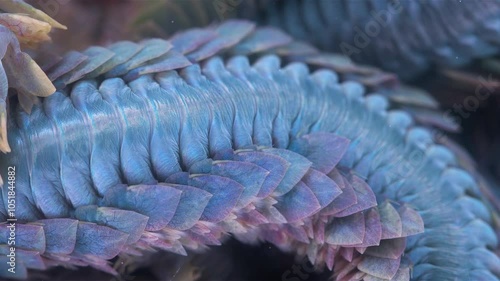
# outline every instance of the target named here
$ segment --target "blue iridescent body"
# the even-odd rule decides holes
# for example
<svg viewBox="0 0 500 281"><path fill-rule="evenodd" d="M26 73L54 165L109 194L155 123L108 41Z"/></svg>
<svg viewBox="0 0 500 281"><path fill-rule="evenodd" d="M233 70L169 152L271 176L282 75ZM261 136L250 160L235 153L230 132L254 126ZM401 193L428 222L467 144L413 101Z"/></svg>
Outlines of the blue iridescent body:
<svg viewBox="0 0 500 281"><path fill-rule="evenodd" d="M499 51L498 45L500 2L496 0L486 1L451 1L433 0L429 1L381 0L365 0L355 1L343 0L335 1L319 0L309 1L301 0L283 1L253 0L243 1L233 9L238 16L252 19L262 24L267 24L282 28L298 39L307 41L321 49L341 53L352 58L357 62L374 65L395 73L404 79L412 79L428 70L435 65L445 67L459 67L468 64L475 59L496 55Z"/></svg>
<svg viewBox="0 0 500 281"><path fill-rule="evenodd" d="M17 277L26 278L26 269L43 269L55 265L88 265L116 274L106 261L120 254L133 255L151 248L186 254L185 248L199 250L204 246L220 244L224 234L230 233L243 241L270 241L285 250L308 256L313 263L333 269L336 280L410 280L410 268L414 271L411 280L500 280L500 260L492 251L499 243L492 227L492 216L473 177L459 166L452 152L434 141L428 130L415 124L408 113L391 109L388 98L375 92L366 96L364 87L356 81L340 81L336 73L328 69L309 71L323 55L313 52L307 55L294 53L294 41L274 29L257 29L247 21L229 21L219 26L191 30L167 40L153 39L139 43L121 42L106 48L93 48L81 53L70 53L47 72L59 90L25 113L15 101L11 104L9 120L9 142L13 153L1 155L0 170L2 174L10 166L16 166L18 245L24 271ZM8 219L7 189L3 188L0 212L2 220ZM278 57L295 62L284 66Z"/></svg>

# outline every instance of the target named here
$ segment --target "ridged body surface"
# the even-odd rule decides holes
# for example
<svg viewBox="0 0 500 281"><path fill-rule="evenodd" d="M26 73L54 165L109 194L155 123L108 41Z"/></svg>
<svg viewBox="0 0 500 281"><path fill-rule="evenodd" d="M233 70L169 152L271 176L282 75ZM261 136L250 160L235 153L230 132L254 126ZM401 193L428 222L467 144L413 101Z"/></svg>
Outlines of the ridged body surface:
<svg viewBox="0 0 500 281"><path fill-rule="evenodd" d="M336 280L410 280L410 262L413 266L412 280L499 280L500 261L491 250L497 247L497 238L491 227L491 215L473 178L458 166L454 155L445 147L435 144L428 130L414 125L410 115L398 110L389 110L389 101L376 93L364 97L364 86L354 81L340 81L331 70L309 71L305 56L294 56L300 62L282 66L277 55L263 56L253 63L245 56L227 56L236 52L258 58L260 53L284 54L290 60L291 41L286 37L278 44L264 41L258 36L270 29L258 29L246 22L236 21L203 30L193 30L180 34L168 41L153 39L137 44L122 41L108 48L94 48L89 59L78 53L70 54L48 71L59 91L34 105L30 114L24 112L16 102L12 102L9 119L9 140L13 153L1 156L1 173L15 165L19 247L24 253L25 266L36 270L60 264L89 265L114 273L105 261L121 253L132 255L155 248L185 254L184 248L195 249L218 244L227 232L244 241L268 240L284 249L307 255L314 264L333 267ZM7 219L7 191L4 187L0 217Z"/></svg>
<svg viewBox="0 0 500 281"><path fill-rule="evenodd" d="M352 58L359 63L372 64L397 74L404 79L409 79L428 70L434 65L449 67L463 66L475 59L498 54L499 50L498 37L500 30L498 19L500 12L500 3L496 1L445 1L439 0L425 1L386 0L340 1L317 0L311 1L304 0L280 1L257 0L255 1L243 1L234 8L238 16L252 19L261 23L281 27L298 39L307 41L324 50L339 52Z"/></svg>

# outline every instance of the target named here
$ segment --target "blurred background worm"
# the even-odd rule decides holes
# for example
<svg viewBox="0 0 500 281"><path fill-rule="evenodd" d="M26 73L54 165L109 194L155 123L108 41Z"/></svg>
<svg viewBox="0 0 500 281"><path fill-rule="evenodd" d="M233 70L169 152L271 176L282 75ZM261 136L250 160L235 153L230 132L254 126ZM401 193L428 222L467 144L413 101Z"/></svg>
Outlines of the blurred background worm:
<svg viewBox="0 0 500 281"><path fill-rule="evenodd" d="M95 268L82 280L133 276L145 280L261 280L274 277L253 275L247 271L250 265L238 266L229 249L252 252L228 237L250 245L265 243L299 258L301 270L314 269L338 280L499 280L498 233L498 201L472 159L440 130L455 132L459 128L440 111L436 100L424 91L399 83L398 76L370 66L356 64L343 54L327 52L330 46L300 35L315 46L296 39L277 28L259 26L247 20L225 20L227 12L265 22L267 10L286 18L304 4L305 18L327 9L312 9L311 2L205 2L186 8L190 2L168 2L170 12L156 18L150 11L137 16L130 30L118 24L114 1L86 3L80 15L95 8L104 26L115 26L117 32L86 26L86 30L100 30L77 42L78 48L61 56L46 46L31 52L38 65L19 46L33 47L48 39L49 27L66 28L20 0L0 8L8 20L1 31L4 47L2 84L4 104L0 174L4 178L0 214L4 222L13 214L8 202L12 185L11 167L16 169L16 274L9 272L8 224L0 225L1 272L4 278L43 280L76 280L83 277L55 266ZM305 276L296 272L296 265L279 269L278 278L296 280ZM165 39L146 39L136 42L115 40L112 36L130 38L163 33ZM346 15L363 14L362 6L340 1ZM59 17L67 16L63 9L83 5L77 1L58 6ZM410 73L415 66L397 51L393 61L404 61ZM98 42L115 42L105 47L82 47ZM214 261L230 262L232 266L213 268ZM131 1L116 9L126 10L139 3ZM197 14L202 23L189 21L189 13ZM226 243L219 252L206 248ZM22 21L11 13L27 12ZM366 1L367 5L389 3L384 1ZM278 252L268 251L268 257L280 256ZM161 14L163 2L153 8ZM201 28L184 29L200 23ZM68 46L55 44L60 51ZM289 28L293 34L301 28Z"/></svg>

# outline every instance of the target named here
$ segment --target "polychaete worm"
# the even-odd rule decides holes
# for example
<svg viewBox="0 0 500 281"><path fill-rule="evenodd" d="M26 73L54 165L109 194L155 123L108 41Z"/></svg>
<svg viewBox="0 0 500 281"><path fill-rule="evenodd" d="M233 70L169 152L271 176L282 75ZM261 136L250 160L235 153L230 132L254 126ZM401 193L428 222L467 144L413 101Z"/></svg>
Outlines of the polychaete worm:
<svg viewBox="0 0 500 281"><path fill-rule="evenodd" d="M474 178L459 166L453 152L434 141L428 130L414 121L409 113L393 108L392 101L383 93L391 88L372 86L391 82L392 76L353 65L339 65L339 56L319 52L273 28L256 28L252 22L232 19L216 26L182 32L167 40L151 39L136 43L125 41L106 47L92 47L82 52L70 52L48 70L47 75L58 89L55 94L39 99L27 113L15 95L9 99L8 139L12 152L1 155L0 171L4 180L8 178L8 167L16 167L16 274L7 271L7 225L0 225L0 275L4 278L27 279L29 270L44 270L57 265L89 266L114 274L118 274L108 261L118 256L137 256L152 249L184 254L222 243L228 233L246 243L267 241L286 251L305 256L319 269L327 267L337 280L499 280L500 259L492 252L498 242L492 226L492 214ZM4 222L8 218L8 179L1 190L0 217Z"/></svg>

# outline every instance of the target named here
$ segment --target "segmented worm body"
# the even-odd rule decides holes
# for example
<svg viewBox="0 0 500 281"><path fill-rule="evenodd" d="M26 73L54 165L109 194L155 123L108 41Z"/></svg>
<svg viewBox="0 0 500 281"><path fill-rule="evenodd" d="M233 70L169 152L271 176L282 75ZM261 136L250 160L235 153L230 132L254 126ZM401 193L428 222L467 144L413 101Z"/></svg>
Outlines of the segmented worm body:
<svg viewBox="0 0 500 281"><path fill-rule="evenodd" d="M404 79L410 79L430 69L432 65L455 67L465 65L474 59L499 54L498 37L500 29L498 18L500 11L500 4L497 0L487 1L446 1L438 0L426 1L377 0L355 1L344 0L336 1L317 0L313 1L294 0L280 1L256 0L254 1L242 1L236 10L240 17L250 18L264 24L279 26L298 39L307 41L324 50L339 52L351 57L357 62L375 65L397 74Z"/></svg>
<svg viewBox="0 0 500 281"><path fill-rule="evenodd" d="M311 262L320 268L326 265L337 280L411 280L426 280L499 280L500 259L491 252L497 245L497 238L491 226L492 218L474 179L457 165L455 157L448 149L435 143L427 129L415 125L410 115L402 111L389 109L389 99L379 94L364 95L365 89L359 82L341 81L335 72L324 68L310 73L308 66L329 64L324 54L298 52L290 38L277 30L268 28L256 29L253 24L243 21L229 21L219 26L189 30L168 40L152 39L140 43L120 42L107 48L93 47L82 53L70 53L46 71L59 90L34 106L27 114L12 97L8 128L12 153L1 156L1 173L7 179L8 166L16 169L17 230L18 278L26 278L26 269L43 269L56 265L88 265L116 274L106 261L118 255L135 255L155 248L185 255L185 248L194 250L220 244L227 232L246 242L268 241L285 250L308 256ZM8 190L3 186L0 215L4 221L8 218ZM7 251L7 236L1 234L0 252ZM282 67L279 56L294 62ZM0 225L0 233L8 233L7 225ZM7 263L3 254L0 258L3 267Z"/></svg>

